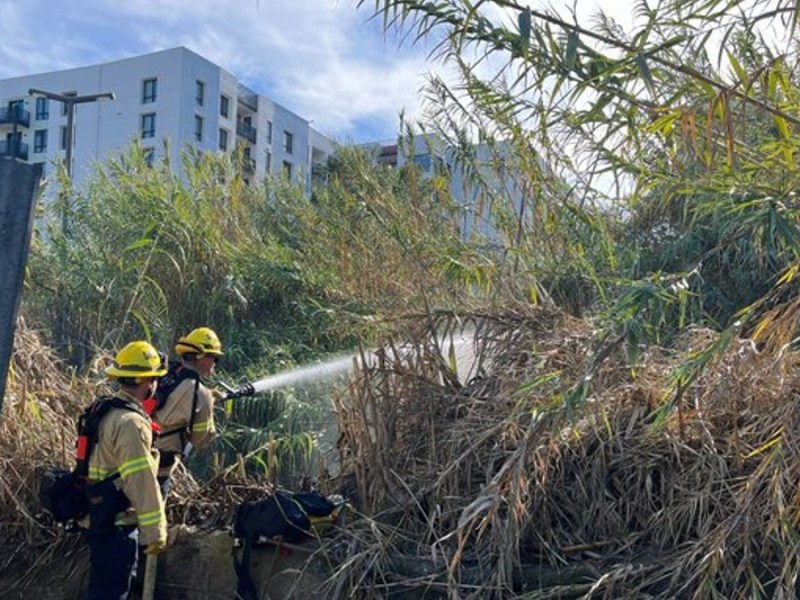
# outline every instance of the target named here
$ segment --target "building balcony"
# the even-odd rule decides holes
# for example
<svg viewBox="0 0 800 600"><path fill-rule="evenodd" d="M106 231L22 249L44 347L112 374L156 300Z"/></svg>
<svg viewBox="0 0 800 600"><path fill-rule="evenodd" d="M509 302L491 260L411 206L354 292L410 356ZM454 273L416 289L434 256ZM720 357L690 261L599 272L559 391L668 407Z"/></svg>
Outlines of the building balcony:
<svg viewBox="0 0 800 600"><path fill-rule="evenodd" d="M238 135L246 139L252 143L252 144L256 144L256 130L253 126L248 124L243 121L237 121L236 130Z"/></svg>
<svg viewBox="0 0 800 600"><path fill-rule="evenodd" d="M394 144L381 146L377 156L377 163L394 167L398 165L398 147L396 144Z"/></svg>
<svg viewBox="0 0 800 600"><path fill-rule="evenodd" d="M0 109L0 125L16 125L28 128L30 122L30 112L19 106L13 106Z"/></svg>
<svg viewBox="0 0 800 600"><path fill-rule="evenodd" d="M6 157L17 158L27 162L29 156L28 145L20 141L6 140L0 140L0 157Z"/></svg>

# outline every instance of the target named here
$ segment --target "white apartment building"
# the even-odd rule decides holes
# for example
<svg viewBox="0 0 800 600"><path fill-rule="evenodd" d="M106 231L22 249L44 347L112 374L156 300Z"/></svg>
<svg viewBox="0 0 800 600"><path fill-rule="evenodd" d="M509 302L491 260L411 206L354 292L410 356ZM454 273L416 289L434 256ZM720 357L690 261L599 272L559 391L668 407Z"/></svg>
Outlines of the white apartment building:
<svg viewBox="0 0 800 600"><path fill-rule="evenodd" d="M12 156L29 163L44 163L45 173L51 172L53 163L67 158L66 145L70 139L66 106L52 96L73 96L70 173L77 184L91 174L94 162L121 153L134 139L146 149L151 160L157 160L164 153L164 140L168 140L172 164L180 166L179 153L188 143L203 151L232 153L240 145L246 158L245 179L253 181L266 174L285 174L309 188L314 164L323 163L334 150L334 141L310 127L310 121L244 86L230 73L186 48L180 47L103 64L0 80L0 156ZM113 93L114 100L91 97Z"/></svg>
<svg viewBox="0 0 800 600"><path fill-rule="evenodd" d="M416 164L424 177L432 178L444 169L449 179L449 191L459 208L459 229L463 238L467 239L476 234L483 237L490 246L501 247L493 222L489 205L491 201L504 202L517 214L524 210L523 200L524 192L515 173L508 171L502 163L509 150L508 145L501 142L491 148L485 144L476 144L472 149L474 156L474 168L486 187L490 188L494 199L488 200L486 190L471 181L469 169L458 159L454 148L448 146L442 138L434 134L417 134L394 141L362 144L366 151L370 153L376 162L394 168L400 168L408 164Z"/></svg>

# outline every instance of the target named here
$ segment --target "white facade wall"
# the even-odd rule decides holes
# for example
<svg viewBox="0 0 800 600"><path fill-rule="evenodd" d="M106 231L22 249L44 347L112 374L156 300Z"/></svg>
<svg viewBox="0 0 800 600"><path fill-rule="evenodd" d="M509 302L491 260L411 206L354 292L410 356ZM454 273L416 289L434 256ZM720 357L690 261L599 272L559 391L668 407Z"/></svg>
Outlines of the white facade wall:
<svg viewBox="0 0 800 600"><path fill-rule="evenodd" d="M456 156L454 149L448 146L440 137L430 134L416 134L410 138L406 136L390 143L364 144L365 149L373 154L377 162L398 168L414 163L421 171L424 177L433 178L439 169L446 169L450 179L450 193L460 209L459 229L463 238L467 239L476 234L482 236L491 246L501 246L497 231L492 224L493 220L490 213L490 199L485 189L473 182ZM522 209L524 193L513 173L498 167L510 150L507 144L500 142L493 149L485 144L477 144L471 149L474 153L474 167L486 187L490 188L491 202L506 202L506 209L511 209L518 215Z"/></svg>
<svg viewBox="0 0 800 600"><path fill-rule="evenodd" d="M36 120L36 98L28 93L30 87L58 94L74 92L81 96L100 93L114 92L116 99L75 105L73 139L73 180L79 183L92 172L92 163L125 151L135 139L145 148L152 148L155 160L163 155L165 139L169 141L171 165L180 166L180 151L189 143L204 151L220 151L220 130L227 132L227 153L233 152L238 144L248 147L253 169L245 174L255 179L267 173L280 174L285 163L291 165L292 178L305 183L311 170L310 156L323 160L332 152L333 142L318 132L314 132L314 140L324 143L325 151L309 146L311 131L308 121L265 97L257 95L240 84L233 75L200 56L184 48L177 48L89 67L0 80L0 108L6 108L10 102L21 100L31 116L29 127L16 127L22 142L28 146L28 163L46 163L46 172L51 172L53 163L64 158L65 153L59 145L66 122L60 102L49 100L49 118ZM255 131L255 144L237 133L237 123L248 116ZM142 137L142 117L155 114L155 131L153 137ZM143 84L148 79L156 80L156 96L152 102L143 102ZM47 151L34 152L36 131L47 129ZM12 124L0 123L0 142L15 131ZM284 131L292 134L292 152L286 152L284 148ZM220 114L222 96L228 97L228 117ZM197 82L203 83L203 103L198 104ZM198 118L202 120L202 138L197 140ZM268 139L268 123L272 123L272 143ZM272 159L268 165L268 151Z"/></svg>

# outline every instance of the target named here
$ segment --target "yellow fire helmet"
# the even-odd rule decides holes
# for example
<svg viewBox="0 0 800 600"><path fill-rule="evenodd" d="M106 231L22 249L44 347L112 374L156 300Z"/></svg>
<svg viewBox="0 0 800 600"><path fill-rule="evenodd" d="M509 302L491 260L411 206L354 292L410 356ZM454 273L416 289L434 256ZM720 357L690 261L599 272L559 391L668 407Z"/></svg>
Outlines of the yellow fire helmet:
<svg viewBox="0 0 800 600"><path fill-rule="evenodd" d="M180 338L175 347L176 354L181 355L189 353L192 354L209 354L219 356L223 355L221 343L216 333L208 327L201 327L195 329L185 336Z"/></svg>
<svg viewBox="0 0 800 600"><path fill-rule="evenodd" d="M166 370L162 364L161 358L155 348L149 343L145 341L134 341L123 347L116 355L112 365L105 369L105 373L112 377L158 377L165 374Z"/></svg>

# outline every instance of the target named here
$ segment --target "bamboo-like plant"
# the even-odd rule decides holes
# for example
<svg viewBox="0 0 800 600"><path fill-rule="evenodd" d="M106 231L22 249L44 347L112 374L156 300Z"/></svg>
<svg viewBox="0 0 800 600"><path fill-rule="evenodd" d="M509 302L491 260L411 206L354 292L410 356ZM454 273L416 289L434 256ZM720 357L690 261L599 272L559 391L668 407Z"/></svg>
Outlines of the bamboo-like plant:
<svg viewBox="0 0 800 600"><path fill-rule="evenodd" d="M799 225L795 196L798 86L793 67L796 4L778 1L770 10L741 10L717 1L637 3L633 30L626 31L601 12L591 15L573 10L537 10L513 0L465 1L361 0L359 7L371 7L387 29L399 29L415 40L436 36L435 57L457 67L458 77L450 82L431 75L428 126L460 150L459 158L482 193L476 201L501 206L506 199L494 197L470 147L504 140L507 170L514 172L524 201L510 221L497 217L516 272L542 291L535 299L550 298L572 311L604 314L609 328L627 336L632 357L641 343L661 342L692 322L725 330L742 319L742 331L762 336L777 329L786 332L770 345L776 349L791 339L797 311L782 292L796 272ZM768 25L780 34L768 39L763 32Z"/></svg>
<svg viewBox="0 0 800 600"><path fill-rule="evenodd" d="M210 326L221 335L226 352L221 375L250 380L356 347L376 333L385 317L423 300L435 305L456 306L463 292L474 295L469 275L441 279L445 259L464 265L486 259L459 238L448 197L439 194L411 168L396 173L372 164L362 150L343 148L328 165L329 184L310 196L283 178L268 179L256 187L242 182L239 156L216 156L186 149L178 172L167 160L149 166L145 152L136 143L118 157L97 166L96 175L82 188L71 188L68 180L41 223L49 230L37 240L31 259L23 310L73 366L82 370L97 352L111 351L132 338L147 338L168 353L177 337L200 325ZM323 425L317 412L330 410L325 401L304 402L302 390L287 390L253 403L244 401L229 415L219 415L226 433L216 451L230 462L240 453L252 454L255 467L269 438L286 461L301 464L307 459L314 436Z"/></svg>

